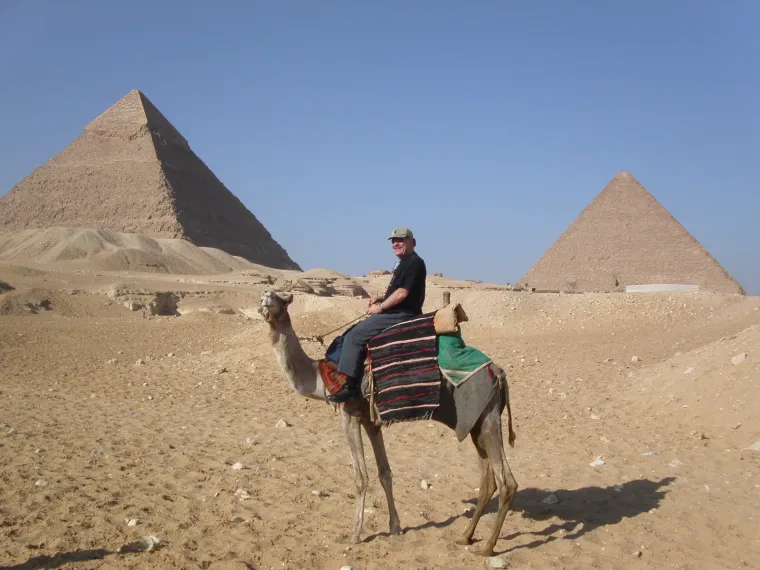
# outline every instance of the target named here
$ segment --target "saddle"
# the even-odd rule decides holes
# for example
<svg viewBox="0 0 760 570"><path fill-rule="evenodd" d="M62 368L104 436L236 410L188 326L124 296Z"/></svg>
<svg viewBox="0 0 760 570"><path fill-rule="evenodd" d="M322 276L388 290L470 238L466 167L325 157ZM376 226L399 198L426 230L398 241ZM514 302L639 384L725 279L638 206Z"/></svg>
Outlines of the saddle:
<svg viewBox="0 0 760 570"><path fill-rule="evenodd" d="M373 337L366 345L367 353L364 364L365 375L362 384L362 394L369 399L373 417L384 423L395 421L430 418L438 406L442 376L437 359L436 311L413 317L388 327ZM347 380L346 376L336 370L345 333L333 340L326 352L325 358L319 361L319 368L326 390L331 394L340 390ZM453 317L447 320L440 316L438 321L449 323L442 330L450 330L452 322L456 326L456 321L467 317L462 310L457 316L456 307L446 307L441 315Z"/></svg>

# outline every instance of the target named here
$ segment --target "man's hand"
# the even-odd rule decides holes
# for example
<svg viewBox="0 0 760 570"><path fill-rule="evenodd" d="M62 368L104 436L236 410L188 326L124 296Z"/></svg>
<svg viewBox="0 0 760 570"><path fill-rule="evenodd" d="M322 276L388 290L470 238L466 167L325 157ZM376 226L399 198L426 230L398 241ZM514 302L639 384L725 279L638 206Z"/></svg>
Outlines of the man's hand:
<svg viewBox="0 0 760 570"><path fill-rule="evenodd" d="M366 312L367 315L373 315L380 314L382 311L379 301L378 303L370 304Z"/></svg>
<svg viewBox="0 0 760 570"><path fill-rule="evenodd" d="M379 297L370 297L369 301L368 302L368 307L381 303L383 301L383 297L377 296Z"/></svg>

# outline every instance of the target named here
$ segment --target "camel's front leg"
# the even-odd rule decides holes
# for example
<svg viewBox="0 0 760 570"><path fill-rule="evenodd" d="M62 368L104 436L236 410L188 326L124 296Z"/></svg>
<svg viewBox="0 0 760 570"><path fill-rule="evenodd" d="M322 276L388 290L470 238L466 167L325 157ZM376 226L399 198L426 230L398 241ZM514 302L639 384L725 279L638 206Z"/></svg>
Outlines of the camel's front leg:
<svg viewBox="0 0 760 570"><path fill-rule="evenodd" d="M348 441L354 469L355 482L357 491L357 497L355 523L352 533L348 540L352 543L356 543L360 542L360 536L362 531L366 494L368 486L368 475L364 455L363 444L361 434L361 423L358 418L346 412L344 405L341 409L341 422Z"/></svg>
<svg viewBox="0 0 760 570"><path fill-rule="evenodd" d="M375 458L378 470L378 475L382 486L385 492L389 511L389 532L393 535L402 533L399 517L396 508L392 488L392 474L385 447L382 432L380 428L370 423L365 423L364 426L372 445Z"/></svg>

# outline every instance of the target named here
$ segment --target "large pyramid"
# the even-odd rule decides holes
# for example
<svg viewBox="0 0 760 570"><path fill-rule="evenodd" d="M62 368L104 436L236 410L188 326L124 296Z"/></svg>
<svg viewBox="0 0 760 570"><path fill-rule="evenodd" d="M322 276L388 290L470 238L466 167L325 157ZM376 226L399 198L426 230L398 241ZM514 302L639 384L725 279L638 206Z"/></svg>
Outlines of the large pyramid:
<svg viewBox="0 0 760 570"><path fill-rule="evenodd" d="M623 172L614 177L559 237L520 281L522 285L540 290L591 292L622 290L627 285L671 284L696 285L701 289L719 292L744 294L743 289L711 255L692 236L630 173Z"/></svg>
<svg viewBox="0 0 760 570"><path fill-rule="evenodd" d="M300 269L251 212L222 183L194 153L185 139L140 91L133 90L88 125L82 134L61 152L36 169L0 199L0 230L14 231L32 228L68 227L90 228L145 235L157 238L183 238L198 246L217 248L255 263L282 269Z"/></svg>

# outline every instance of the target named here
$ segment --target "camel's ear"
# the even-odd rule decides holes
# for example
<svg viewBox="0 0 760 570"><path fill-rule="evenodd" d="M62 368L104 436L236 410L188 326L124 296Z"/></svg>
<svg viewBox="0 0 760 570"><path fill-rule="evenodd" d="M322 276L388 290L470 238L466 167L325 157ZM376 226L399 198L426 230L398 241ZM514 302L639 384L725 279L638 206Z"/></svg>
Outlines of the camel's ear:
<svg viewBox="0 0 760 570"><path fill-rule="evenodd" d="M288 294L279 295L279 296L286 306L290 304L293 300L293 294L291 293L286 293Z"/></svg>

